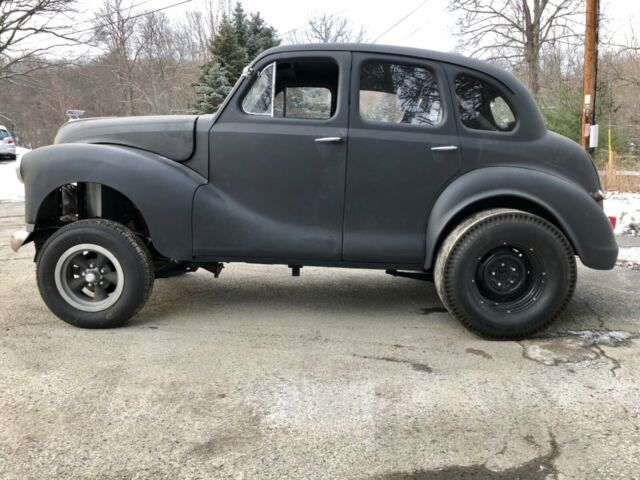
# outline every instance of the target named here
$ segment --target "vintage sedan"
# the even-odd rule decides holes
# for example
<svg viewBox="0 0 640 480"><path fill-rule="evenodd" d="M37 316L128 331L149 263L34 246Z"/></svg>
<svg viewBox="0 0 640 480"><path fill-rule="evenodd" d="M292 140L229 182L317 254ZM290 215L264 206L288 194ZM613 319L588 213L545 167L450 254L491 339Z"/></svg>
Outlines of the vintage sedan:
<svg viewBox="0 0 640 480"><path fill-rule="evenodd" d="M29 241L35 242L38 286L45 303L58 317L76 326L93 328L121 326L141 309L151 292L155 277L174 275L203 268L218 276L225 262L287 264L297 276L302 265L378 269L392 274L434 281L440 298L450 313L472 332L491 339L523 338L544 329L564 311L576 286L576 256L590 269L612 269L618 250L609 221L603 212L601 183L591 158L575 142L546 130L539 110L526 88L513 75L488 64L455 55L417 49L354 44L281 46L264 52L249 65L215 115L84 119L62 126L54 144L26 154L18 171L26 187L26 228L11 237L14 250Z"/></svg>

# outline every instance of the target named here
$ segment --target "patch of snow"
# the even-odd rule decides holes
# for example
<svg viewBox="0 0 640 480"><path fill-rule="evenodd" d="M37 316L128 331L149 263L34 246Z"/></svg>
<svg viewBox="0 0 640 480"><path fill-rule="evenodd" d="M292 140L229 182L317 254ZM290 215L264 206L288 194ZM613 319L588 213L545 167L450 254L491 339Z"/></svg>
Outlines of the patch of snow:
<svg viewBox="0 0 640 480"><path fill-rule="evenodd" d="M607 197L604 201L604 207L605 213L609 216L615 216L617 220L615 231L615 235L640 235L640 193L620 192L607 192Z"/></svg>
<svg viewBox="0 0 640 480"><path fill-rule="evenodd" d="M16 165L16 161L4 161L0 160L0 201L8 201L13 202L24 201L24 186L17 178L15 169ZM16 153L19 159L26 153L30 151L29 149L22 147L16 147Z"/></svg>
<svg viewBox="0 0 640 480"><path fill-rule="evenodd" d="M640 247L620 247L618 256L617 265L629 268L635 270L640 270Z"/></svg>

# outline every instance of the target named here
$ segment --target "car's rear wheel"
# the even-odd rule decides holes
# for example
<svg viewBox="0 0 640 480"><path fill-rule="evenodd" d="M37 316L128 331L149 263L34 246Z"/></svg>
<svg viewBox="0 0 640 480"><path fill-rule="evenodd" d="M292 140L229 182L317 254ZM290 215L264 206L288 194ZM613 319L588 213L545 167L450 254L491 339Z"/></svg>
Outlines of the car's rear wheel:
<svg viewBox="0 0 640 480"><path fill-rule="evenodd" d="M44 244L38 254L37 269L38 286L43 299L52 312L67 323L84 328L107 328L120 326L139 311L146 301L152 289L154 276L153 262L146 246L131 230L117 223L100 218L75 222L55 232Z"/></svg>
<svg viewBox="0 0 640 480"><path fill-rule="evenodd" d="M486 338L499 339L516 339L531 335L547 327L561 314L573 295L577 278L575 258L572 247L562 232L548 221L536 215L516 210L497 209L484 211L474 215L464 221L448 235L438 254L434 272L434 279L439 296L449 311L468 329Z"/></svg>

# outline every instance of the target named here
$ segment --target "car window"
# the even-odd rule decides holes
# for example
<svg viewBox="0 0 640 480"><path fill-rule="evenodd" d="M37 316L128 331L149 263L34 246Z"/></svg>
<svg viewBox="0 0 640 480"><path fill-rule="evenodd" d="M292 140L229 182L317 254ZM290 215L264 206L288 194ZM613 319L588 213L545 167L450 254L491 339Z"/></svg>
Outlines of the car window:
<svg viewBox="0 0 640 480"><path fill-rule="evenodd" d="M331 118L336 112L339 72L339 68L335 61L329 59L319 58L293 61L274 62L262 70L244 99L242 105L244 112L250 114L286 118L324 120Z"/></svg>
<svg viewBox="0 0 640 480"><path fill-rule="evenodd" d="M262 70L258 75L258 77L244 99L242 104L243 110L247 113L255 115L272 115L273 111L273 90L275 75L275 61Z"/></svg>
<svg viewBox="0 0 640 480"><path fill-rule="evenodd" d="M360 73L359 105L360 115L363 120L373 122L435 126L441 123L443 118L443 111L439 88L432 72L426 68L403 64L380 61L367 61L361 66Z"/></svg>
<svg viewBox="0 0 640 480"><path fill-rule="evenodd" d="M274 115L276 117L296 118L309 119L329 119L331 116L332 97L330 89L323 87L286 87L276 95Z"/></svg>
<svg viewBox="0 0 640 480"><path fill-rule="evenodd" d="M461 121L465 126L472 129L507 132L513 130L516 125L516 118L511 108L499 90L489 83L468 75L457 75L454 84Z"/></svg>
<svg viewBox="0 0 640 480"><path fill-rule="evenodd" d="M10 136L9 133L5 130L0 129L0 139L8 138Z"/></svg>

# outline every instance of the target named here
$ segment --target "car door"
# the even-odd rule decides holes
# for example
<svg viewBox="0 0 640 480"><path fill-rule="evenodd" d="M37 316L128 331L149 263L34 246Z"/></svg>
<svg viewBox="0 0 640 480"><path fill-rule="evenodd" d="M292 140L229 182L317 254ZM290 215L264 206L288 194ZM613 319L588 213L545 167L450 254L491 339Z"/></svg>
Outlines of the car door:
<svg viewBox="0 0 640 480"><path fill-rule="evenodd" d="M301 263L305 261L339 261L341 257L347 139L350 52L314 52L304 51L266 57L255 66L255 71L242 85L214 124L210 132L210 178L208 184L197 190L194 201L194 255L206 257L259 259Z"/></svg>
<svg viewBox="0 0 640 480"><path fill-rule="evenodd" d="M352 61L352 94L348 148L344 228L343 257L345 261L420 265L424 262L426 229L429 211L438 193L460 168L457 133L445 73L439 64L421 59L370 53L354 53Z"/></svg>

